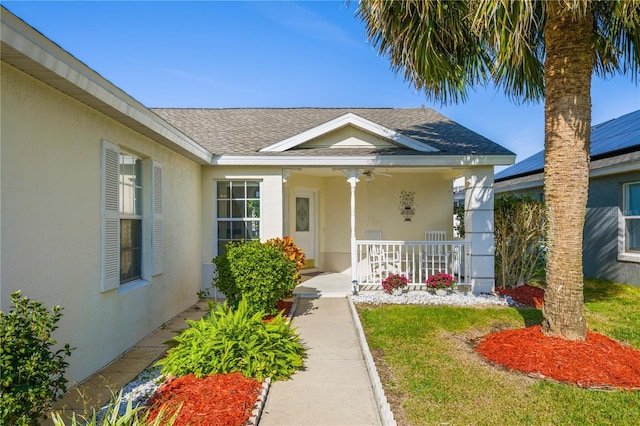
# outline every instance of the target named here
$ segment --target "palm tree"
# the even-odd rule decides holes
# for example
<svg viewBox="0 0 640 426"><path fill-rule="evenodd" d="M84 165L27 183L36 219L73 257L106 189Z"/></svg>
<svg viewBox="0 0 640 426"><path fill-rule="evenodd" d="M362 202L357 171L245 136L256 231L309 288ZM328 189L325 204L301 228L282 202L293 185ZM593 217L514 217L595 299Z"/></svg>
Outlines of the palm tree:
<svg viewBox="0 0 640 426"><path fill-rule="evenodd" d="M587 328L584 313L582 255L582 239L588 187L591 116L591 79L593 73L603 76L619 73L631 73L636 82L640 68L640 1L535 0L469 0L465 1L421 0L405 1L361 0L358 6L358 15L365 22L369 39L389 60L396 73L404 69L404 77L430 98L444 103L464 101L470 88L493 83L515 101L524 102L545 100L545 159L544 188L549 226L548 243L547 282L543 312L543 331L546 335L563 337L572 340L585 340Z"/></svg>

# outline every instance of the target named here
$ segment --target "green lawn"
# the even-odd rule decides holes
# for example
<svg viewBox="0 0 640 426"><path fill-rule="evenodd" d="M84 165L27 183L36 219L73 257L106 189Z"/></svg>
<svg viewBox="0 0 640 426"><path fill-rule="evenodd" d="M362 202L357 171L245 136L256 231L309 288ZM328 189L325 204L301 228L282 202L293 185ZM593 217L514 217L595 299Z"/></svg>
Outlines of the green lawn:
<svg viewBox="0 0 640 426"><path fill-rule="evenodd" d="M358 307L369 345L374 354L387 396L399 424L414 425L446 424L451 425L640 425L640 391L604 392L584 389L574 386L533 379L519 373L511 372L491 366L474 352L472 342L486 333L540 323L541 311L530 308L477 308L434 306L387 305L378 307L362 306ZM585 303L589 328L640 349L640 288L599 281L585 281Z"/></svg>

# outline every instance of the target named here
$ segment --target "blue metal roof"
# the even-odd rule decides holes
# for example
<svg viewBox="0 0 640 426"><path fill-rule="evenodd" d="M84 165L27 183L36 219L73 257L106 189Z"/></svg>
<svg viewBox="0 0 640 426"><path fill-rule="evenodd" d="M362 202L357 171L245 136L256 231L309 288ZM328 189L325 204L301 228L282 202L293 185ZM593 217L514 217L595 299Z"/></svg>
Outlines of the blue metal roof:
<svg viewBox="0 0 640 426"><path fill-rule="evenodd" d="M605 156L608 154L623 150L627 150L637 146L640 150L640 109L611 120L592 126L591 133L591 145L590 154L591 158ZM533 155L495 174L495 180L504 180L511 177L530 174L534 172L542 171L544 167L544 150Z"/></svg>

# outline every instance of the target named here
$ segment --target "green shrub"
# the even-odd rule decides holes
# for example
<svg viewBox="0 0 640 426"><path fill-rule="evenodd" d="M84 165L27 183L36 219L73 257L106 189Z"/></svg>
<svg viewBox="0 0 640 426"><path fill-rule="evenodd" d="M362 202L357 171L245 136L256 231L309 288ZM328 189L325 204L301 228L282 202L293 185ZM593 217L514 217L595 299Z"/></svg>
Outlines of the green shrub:
<svg viewBox="0 0 640 426"><path fill-rule="evenodd" d="M237 307L241 298L246 298L251 312L263 311L268 315L276 313L276 305L279 300L286 297L296 285L295 279L297 271L296 261L284 256L281 249L255 241L239 243L227 244L225 255L216 257L213 261L216 266L216 273L213 283L226 297L232 307Z"/></svg>
<svg viewBox="0 0 640 426"><path fill-rule="evenodd" d="M546 223L545 207L543 203L525 195L517 196L508 194L500 196L495 199L494 216L495 224L495 243L496 279L499 287L510 287L525 283L529 283L533 274L544 267L545 247L544 243Z"/></svg>
<svg viewBox="0 0 640 426"><path fill-rule="evenodd" d="M197 377L213 374L240 372L246 377L262 381L268 376L275 380L288 379L297 369L301 368L304 351L298 336L281 313L268 322L263 321L264 311L252 313L248 308L247 299L242 298L236 310L232 310L226 302L216 309L209 301L210 315L197 321L187 320L189 327L172 340L174 345L157 364L162 366L162 374L179 376L193 374Z"/></svg>
<svg viewBox="0 0 640 426"><path fill-rule="evenodd" d="M50 335L57 328L56 324L62 316L61 306L55 306L49 311L41 302L22 297L19 290L10 295L14 308L8 313L0 312L0 424L11 425L38 425L38 419L46 415L50 410L54 401L58 399L66 390L66 380L63 375L68 364L65 360L71 353L70 344L65 344L63 349L52 352L52 347L57 343Z"/></svg>
<svg viewBox="0 0 640 426"><path fill-rule="evenodd" d="M300 277L299 270L305 266L305 261L306 257L303 251L296 245L291 237L286 236L281 238L273 238L266 241L264 245L270 245L282 251L285 257L295 262L296 264L296 268L294 276L295 285L300 284Z"/></svg>
<svg viewBox="0 0 640 426"><path fill-rule="evenodd" d="M217 287L218 290L224 294L228 302L232 306L237 306L238 302L241 298L240 290L236 284L234 277L232 273L229 261L226 254L215 257L213 260L216 270L213 279L212 287ZM225 252L231 250L232 245L236 245L237 243L227 243Z"/></svg>

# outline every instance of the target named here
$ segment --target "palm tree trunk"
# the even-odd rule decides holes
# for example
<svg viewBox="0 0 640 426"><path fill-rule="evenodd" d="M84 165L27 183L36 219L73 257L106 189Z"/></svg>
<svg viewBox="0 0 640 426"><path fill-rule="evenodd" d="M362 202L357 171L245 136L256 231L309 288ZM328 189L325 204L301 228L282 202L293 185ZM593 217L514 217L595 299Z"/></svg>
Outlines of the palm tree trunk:
<svg viewBox="0 0 640 426"><path fill-rule="evenodd" d="M546 335L561 337L572 340L585 340L587 328L584 311L582 252L583 231L589 180L589 157L591 114L591 97L590 93L593 62L591 46L592 24L592 13L586 1L586 11L570 12L565 10L562 2L549 0L545 36L546 49L545 70L546 101L545 106L545 168L544 179L548 224L548 237L549 255L547 265L545 300L543 311L543 331Z"/></svg>

